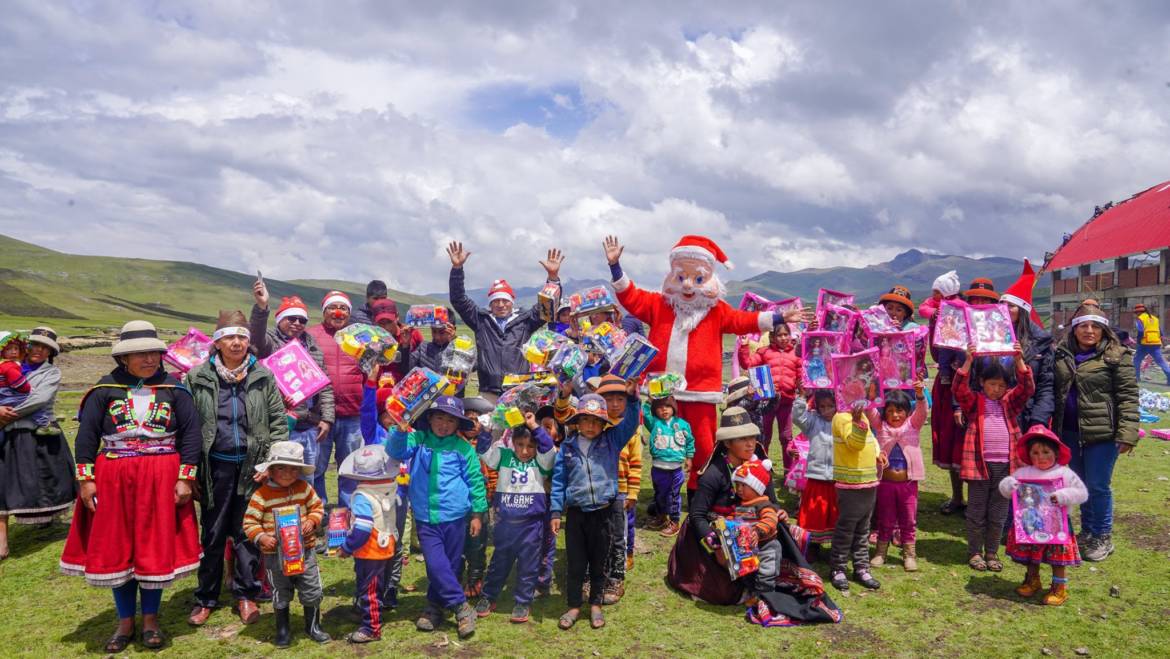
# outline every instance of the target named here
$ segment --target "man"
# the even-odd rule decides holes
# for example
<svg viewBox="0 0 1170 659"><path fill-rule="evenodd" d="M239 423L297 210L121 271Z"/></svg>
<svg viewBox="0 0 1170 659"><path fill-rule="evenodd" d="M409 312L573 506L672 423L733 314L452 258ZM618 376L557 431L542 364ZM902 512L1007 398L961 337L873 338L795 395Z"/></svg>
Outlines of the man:
<svg viewBox="0 0 1170 659"><path fill-rule="evenodd" d="M393 362L381 371L393 377L394 383L402 379L410 369L409 356L413 350L423 342L423 336L419 330L404 324L400 322L396 303L392 299L383 298L374 301L370 306L371 316L374 324L394 336L400 348Z"/></svg>
<svg viewBox="0 0 1170 659"><path fill-rule="evenodd" d="M388 291L387 286L382 280L372 280L367 284L366 291L366 304L362 307L353 310L350 319L350 323L357 324L375 324L373 307L380 300L384 300L388 298Z"/></svg>
<svg viewBox="0 0 1170 659"><path fill-rule="evenodd" d="M1162 370L1167 380L1167 384L1170 385L1170 368L1165 359L1162 352L1162 339L1160 331L1160 325L1158 317L1148 311L1145 305L1138 303L1134 308L1136 319L1137 348L1135 353L1134 364L1138 382L1141 383L1141 365L1148 354Z"/></svg>

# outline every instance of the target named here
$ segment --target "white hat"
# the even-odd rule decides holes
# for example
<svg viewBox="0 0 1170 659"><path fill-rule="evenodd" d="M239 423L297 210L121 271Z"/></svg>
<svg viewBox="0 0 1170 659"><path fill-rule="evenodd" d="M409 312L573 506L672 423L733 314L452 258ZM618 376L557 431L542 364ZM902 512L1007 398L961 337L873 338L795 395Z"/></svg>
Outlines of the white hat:
<svg viewBox="0 0 1170 659"><path fill-rule="evenodd" d="M361 481L383 480L395 478L398 472L397 468L392 468L392 462L384 447L380 445L369 445L349 454L338 468L338 477Z"/></svg>
<svg viewBox="0 0 1170 659"><path fill-rule="evenodd" d="M159 337L155 327L151 322L140 320L134 320L126 323L121 329L119 339L111 348L111 355L115 357L128 354L150 352L167 352L167 346Z"/></svg>
<svg viewBox="0 0 1170 659"><path fill-rule="evenodd" d="M951 270L937 277L933 282L932 289L938 291L945 297L949 297L958 294L961 287L961 283L955 270Z"/></svg>
<svg viewBox="0 0 1170 659"><path fill-rule="evenodd" d="M48 347L58 354L60 353L60 348L57 342L58 335L50 328L45 326L41 326L33 329L28 338L28 343L38 343Z"/></svg>
<svg viewBox="0 0 1170 659"><path fill-rule="evenodd" d="M266 461L255 466L256 472L266 472L271 466L282 465L299 467L305 476L314 475L317 466L306 464L304 460L304 449L299 443L291 441L277 441L270 446Z"/></svg>

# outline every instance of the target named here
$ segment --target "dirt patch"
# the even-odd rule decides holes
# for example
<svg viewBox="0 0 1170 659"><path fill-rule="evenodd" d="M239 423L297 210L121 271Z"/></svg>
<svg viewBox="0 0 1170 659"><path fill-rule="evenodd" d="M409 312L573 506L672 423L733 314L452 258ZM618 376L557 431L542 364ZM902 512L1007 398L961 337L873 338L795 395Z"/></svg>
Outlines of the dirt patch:
<svg viewBox="0 0 1170 659"><path fill-rule="evenodd" d="M457 640L455 633L449 634L439 632L431 642L417 647L419 654L432 657L444 656L463 657L469 658L482 656L482 651L476 648L467 646L462 642Z"/></svg>
<svg viewBox="0 0 1170 659"><path fill-rule="evenodd" d="M1162 518L1153 514L1141 513L1124 513L1115 516L1116 524L1124 528L1124 538L1137 548L1157 552L1170 552L1170 525Z"/></svg>
<svg viewBox="0 0 1170 659"><path fill-rule="evenodd" d="M107 354L97 354L89 352L68 352L58 356L54 363L60 368L62 375L61 391L84 391L97 382L99 378L111 371L115 365L113 359Z"/></svg>
<svg viewBox="0 0 1170 659"><path fill-rule="evenodd" d="M825 627L825 634L830 644L834 645L833 652L840 652L844 649L881 654L885 646L883 639L876 633L864 627L846 622Z"/></svg>

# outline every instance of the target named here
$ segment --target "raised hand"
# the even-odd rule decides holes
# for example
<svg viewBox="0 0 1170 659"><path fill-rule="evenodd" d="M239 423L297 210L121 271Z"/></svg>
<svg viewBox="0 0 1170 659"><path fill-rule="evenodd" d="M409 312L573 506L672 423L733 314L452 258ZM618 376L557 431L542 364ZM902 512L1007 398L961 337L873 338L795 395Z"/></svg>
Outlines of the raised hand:
<svg viewBox="0 0 1170 659"><path fill-rule="evenodd" d="M560 267L564 260L563 253L558 249L554 248L548 250L546 259L539 262L541 266L545 269L549 280L558 280Z"/></svg>
<svg viewBox="0 0 1170 659"><path fill-rule="evenodd" d="M607 260L610 265L616 265L624 251L624 248L616 236L610 235L605 238L603 244Z"/></svg>
<svg viewBox="0 0 1170 659"><path fill-rule="evenodd" d="M265 282L258 278L254 283L252 289L253 298L256 305L259 308L266 311L268 309L269 295Z"/></svg>
<svg viewBox="0 0 1170 659"><path fill-rule="evenodd" d="M451 261L453 268L462 268L472 253L465 250L461 242L451 241L447 247L447 253Z"/></svg>

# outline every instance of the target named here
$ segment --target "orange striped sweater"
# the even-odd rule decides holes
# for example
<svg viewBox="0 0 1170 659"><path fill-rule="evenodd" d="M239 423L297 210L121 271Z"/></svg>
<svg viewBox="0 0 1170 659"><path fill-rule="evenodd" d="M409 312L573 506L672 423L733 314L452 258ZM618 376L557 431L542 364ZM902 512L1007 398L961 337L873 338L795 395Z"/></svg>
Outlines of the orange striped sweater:
<svg viewBox="0 0 1170 659"><path fill-rule="evenodd" d="M643 443L641 437L641 427L639 427L619 455L618 474L617 479L619 496L623 495L636 499L640 492L640 486L642 471L642 463Z"/></svg>
<svg viewBox="0 0 1170 659"><path fill-rule="evenodd" d="M244 515L242 528L248 540L254 542L263 533L276 534L275 517L273 511L276 508L295 505L299 507L303 520L311 520L316 528L320 528L324 517L324 505L311 486L305 481L299 479L287 488L278 486L271 479L258 488L252 496ZM315 532L303 537L305 547L314 547L316 539Z"/></svg>
<svg viewBox="0 0 1170 659"><path fill-rule="evenodd" d="M776 538L778 533L778 527L781 521L778 506L770 501L767 496L759 496L758 498L748 501L741 502L737 507L735 517L744 521L751 521L759 539L761 545Z"/></svg>

